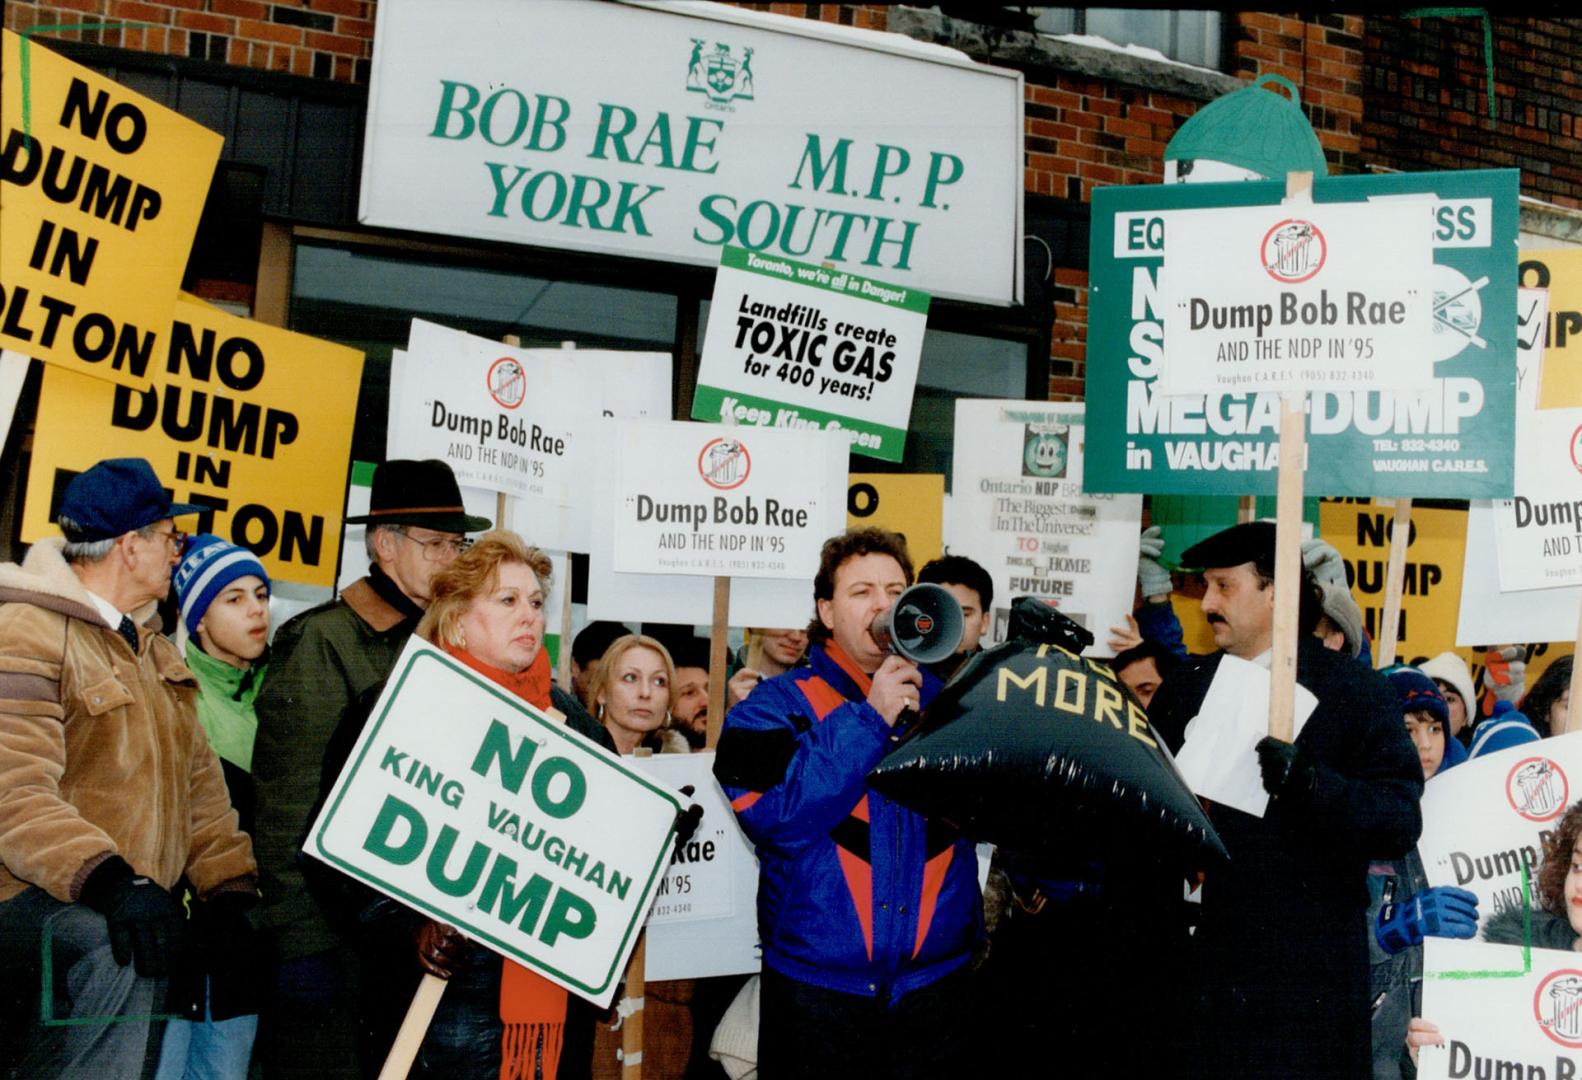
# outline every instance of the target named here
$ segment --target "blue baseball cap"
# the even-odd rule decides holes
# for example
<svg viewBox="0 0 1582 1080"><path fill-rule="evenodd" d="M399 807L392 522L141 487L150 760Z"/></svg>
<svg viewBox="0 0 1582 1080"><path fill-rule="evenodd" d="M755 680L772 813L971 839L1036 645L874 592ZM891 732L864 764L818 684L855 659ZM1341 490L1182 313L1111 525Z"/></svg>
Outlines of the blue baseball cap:
<svg viewBox="0 0 1582 1080"><path fill-rule="evenodd" d="M58 517L73 523L66 539L75 542L90 542L114 538L164 519L204 512L208 508L193 504L173 503L147 460L140 458L120 458L101 461L72 479L67 485L58 508Z"/></svg>

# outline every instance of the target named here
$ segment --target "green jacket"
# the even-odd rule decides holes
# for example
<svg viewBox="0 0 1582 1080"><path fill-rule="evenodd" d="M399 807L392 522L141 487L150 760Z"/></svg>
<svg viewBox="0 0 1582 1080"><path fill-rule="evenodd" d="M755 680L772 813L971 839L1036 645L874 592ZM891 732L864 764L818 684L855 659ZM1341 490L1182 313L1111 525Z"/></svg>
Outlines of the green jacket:
<svg viewBox="0 0 1582 1080"><path fill-rule="evenodd" d="M263 658L248 669L238 669L212 657L201 649L195 640L189 639L186 646L186 661L198 680L199 690L196 706L197 718L222 766L233 806L238 810L242 831L252 834L254 821L254 794L250 773L258 723L254 706L266 668Z"/></svg>
<svg viewBox="0 0 1582 1080"><path fill-rule="evenodd" d="M254 702L259 726L251 764L257 799L254 840L259 863L262 925L272 933L276 959L288 960L335 948L341 943L308 893L297 860L319 790L325 750L334 731L361 694L385 680L422 613L397 592L386 577L376 583L372 574L351 585L336 599L306 611L286 623L277 633L267 676Z"/></svg>

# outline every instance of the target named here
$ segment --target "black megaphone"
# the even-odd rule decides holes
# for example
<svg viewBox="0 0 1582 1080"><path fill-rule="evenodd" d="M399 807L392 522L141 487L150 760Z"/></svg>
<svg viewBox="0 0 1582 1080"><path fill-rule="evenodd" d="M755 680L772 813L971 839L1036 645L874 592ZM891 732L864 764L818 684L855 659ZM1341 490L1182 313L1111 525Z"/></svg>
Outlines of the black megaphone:
<svg viewBox="0 0 1582 1080"><path fill-rule="evenodd" d="M963 636L964 620L960 604L948 590L938 584L922 583L911 586L899 595L892 606L874 618L869 632L880 647L916 664L935 664L955 654Z"/></svg>

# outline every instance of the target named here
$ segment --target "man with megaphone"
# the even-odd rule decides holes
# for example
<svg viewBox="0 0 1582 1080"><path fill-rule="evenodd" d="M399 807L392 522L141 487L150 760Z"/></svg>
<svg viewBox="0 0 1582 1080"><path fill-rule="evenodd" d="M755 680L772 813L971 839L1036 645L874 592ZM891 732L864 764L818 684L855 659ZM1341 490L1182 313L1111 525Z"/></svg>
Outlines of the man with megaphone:
<svg viewBox="0 0 1582 1080"><path fill-rule="evenodd" d="M867 527L826 540L815 582L809 666L764 681L727 716L714 768L760 861L759 926L763 952L758 1067L765 1080L782 1077L959 1075L967 1072L967 963L982 928L974 846L942 822L924 818L868 788L865 777L903 734L942 684L923 664L953 654L961 632L960 608L944 589L908 590L913 570L903 539L895 534Z"/></svg>

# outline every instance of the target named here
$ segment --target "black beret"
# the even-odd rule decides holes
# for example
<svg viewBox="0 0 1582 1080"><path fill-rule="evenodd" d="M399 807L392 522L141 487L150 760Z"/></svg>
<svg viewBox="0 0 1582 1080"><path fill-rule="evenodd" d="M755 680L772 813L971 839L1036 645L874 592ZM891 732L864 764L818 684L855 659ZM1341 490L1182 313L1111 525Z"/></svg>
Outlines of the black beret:
<svg viewBox="0 0 1582 1080"><path fill-rule="evenodd" d="M1272 570L1276 543L1276 526L1273 522L1255 521L1236 525L1215 534L1186 549L1181 555L1181 565L1188 569L1213 569L1235 567L1252 561Z"/></svg>

